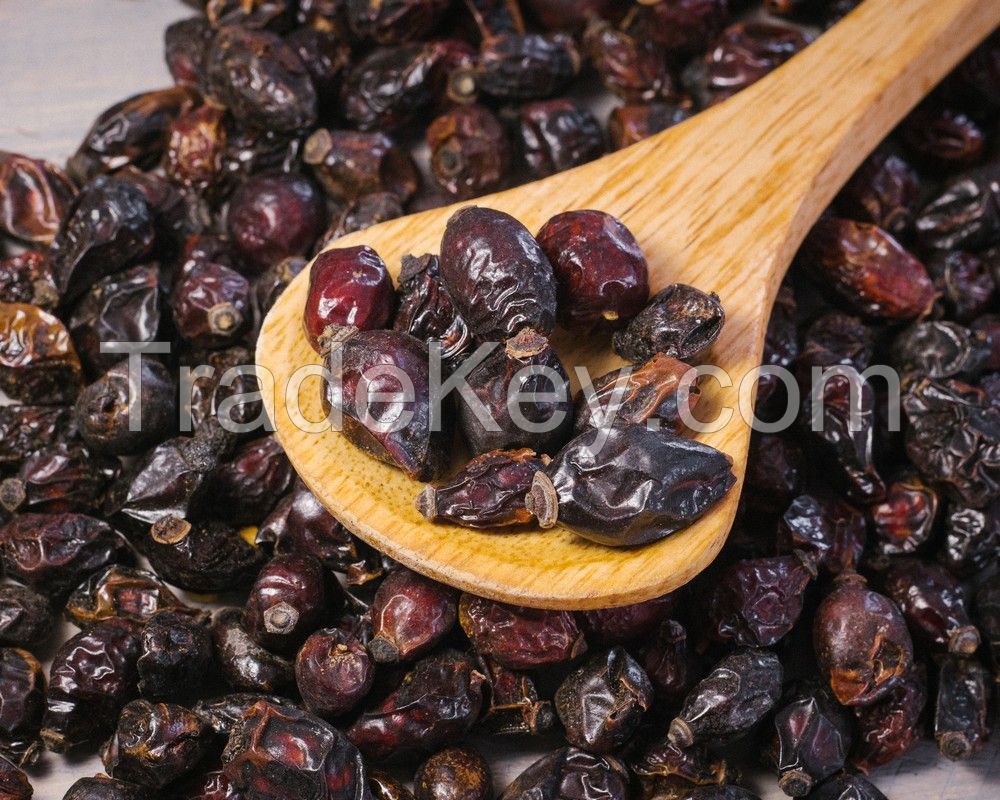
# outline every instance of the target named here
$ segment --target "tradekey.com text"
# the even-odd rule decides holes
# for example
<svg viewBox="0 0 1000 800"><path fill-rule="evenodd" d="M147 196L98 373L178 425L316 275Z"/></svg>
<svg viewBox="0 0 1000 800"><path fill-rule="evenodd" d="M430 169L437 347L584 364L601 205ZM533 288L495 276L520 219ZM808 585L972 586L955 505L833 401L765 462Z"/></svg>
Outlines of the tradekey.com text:
<svg viewBox="0 0 1000 800"><path fill-rule="evenodd" d="M886 366L874 366L860 372L850 365L812 366L807 392L793 372L778 365L761 365L738 376L712 363L689 367L670 388L677 426L699 435L727 428L736 415L754 431L774 434L805 422L812 431L822 433L830 422L826 410L832 396L839 402L835 423L851 434L870 428L873 404L864 400L875 379L881 382L885 402L879 405L889 431L901 430L901 385L899 373ZM469 384L469 375L502 344L491 342L480 345L461 366L449 372L443 365L440 346L434 343L429 349L427 380L416 381L397 365L375 365L356 378L353 401L360 422L373 432L386 433L403 430L413 422L415 414L429 414L429 430L442 430L449 410L458 402L488 431L500 431L495 412ZM343 430L342 402L322 403L326 413L320 418L309 418L301 406L305 386L322 381L326 398L341 396L344 389L339 349L332 350L325 364L306 364L294 371L284 387L277 387L271 371L254 364L239 365L220 372L210 364L179 367L180 432L193 431L192 400L196 381L209 380L223 387L246 386L248 378L257 382L258 391L234 392L220 402L217 412L220 425L232 434L275 429L263 410L251 419L232 412L260 403L263 393L283 392L287 415L300 430L314 434ZM526 433L542 435L560 428L572 412L574 399L567 376L545 365L528 365L514 374L501 401L510 420ZM574 402L584 405L591 426L604 431L622 423L620 416L628 403L633 377L641 367L625 366L618 370L612 383L604 384L584 366L572 367L581 391ZM171 352L168 342L104 342L101 351L127 355L129 382L129 431L142 431L142 358ZM779 415L769 408L769 419L760 419L754 411L754 394L762 377L780 381L784 388L784 407ZM712 384L736 396L736 405L712 404L711 415L695 412L697 399ZM660 416L652 416L644 423L654 430L664 424ZM544 419L531 412L540 407L552 410ZM417 384L425 388L427 398L417 398Z"/></svg>

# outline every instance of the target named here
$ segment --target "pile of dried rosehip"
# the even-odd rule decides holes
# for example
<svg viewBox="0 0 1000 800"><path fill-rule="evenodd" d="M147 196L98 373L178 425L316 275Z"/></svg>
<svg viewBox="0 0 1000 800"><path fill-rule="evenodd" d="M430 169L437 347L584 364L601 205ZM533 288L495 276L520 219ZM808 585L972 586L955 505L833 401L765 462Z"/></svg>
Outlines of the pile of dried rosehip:
<svg viewBox="0 0 1000 800"><path fill-rule="evenodd" d="M701 516L728 492L735 482L729 458L710 446L677 435L681 409L697 398L697 387L689 382L686 402L679 391L690 360L704 353L718 337L725 319L718 297L679 283L666 287L648 303L648 264L635 238L618 219L594 210L564 212L549 220L535 239L517 219L497 210L467 205L447 222L439 256L404 257L398 310L392 329L386 329L396 296L385 263L369 246L328 249L314 259L302 323L313 345L326 359L330 375L322 391L328 412L339 412L344 434L359 448L421 480L442 478L450 466L455 419L472 460L442 484L422 491L416 504L425 517L475 528L498 528L533 523L547 529L559 522L589 540L616 546L645 544L667 536ZM576 334L593 337L613 330L616 353L643 366L602 375L571 402L567 372L548 339L558 321ZM436 393L430 376L435 373L464 382L456 403Z"/></svg>
<svg viewBox="0 0 1000 800"><path fill-rule="evenodd" d="M747 800L737 765L770 764L785 794L823 800L883 798L863 774L896 760L930 730L946 758L969 758L987 738L992 683L1000 666L1000 194L1000 37L980 46L863 165L807 240L773 310L765 361L791 370L801 387L791 430L755 436L739 520L719 561L679 593L631 607L573 614L518 608L456 592L388 562L341 527L298 480L274 437L262 434L255 379L246 370L261 316L327 238L403 212L579 164L606 149L601 123L565 93L599 81L624 101L611 115L608 141L617 148L663 128L757 80L810 42L799 21L822 25L855 6L853 0L767 0L768 17L741 23L737 0L522 0L444 0L207 0L203 14L167 29L167 61L178 85L129 99L101 114L67 168L0 152L0 386L16 403L0 410L0 799L24 800L52 752L99 750L108 774L76 782L68 800L455 800L491 800L490 767L466 741L469 734L511 735L545 755L504 790L502 800ZM372 259L356 285L361 331L336 349L422 330L453 370L486 332L504 343L496 359L546 360L555 304L533 302L519 315L460 307L447 266L471 245L459 219L440 256L409 259L397 294ZM574 478L536 455L537 442L502 442L515 451L499 466L486 457L474 467L490 481L438 486L420 505L455 520L472 506L492 524L527 521L528 508L508 505L541 464L557 493ZM636 368L635 419L677 420L668 389L684 353L632 333L663 329L691 291L682 286L616 333L616 344ZM813 367L888 365L900 375L902 431L896 431L892 383L870 371L858 394L861 427L849 425L850 385L844 377L813 388ZM622 322L647 302L610 306L558 302L559 322L580 331ZM615 221L579 213L566 230L552 229L554 270L580 233ZM140 356L141 394L131 391L127 354L101 350L104 341L171 344ZM791 387L767 377L758 388L758 413L770 420L783 414ZM416 476L433 478L440 462L408 441L397 461ZM496 450L495 431L459 421L477 450ZM635 424L612 431L613 453L641 447ZM425 132L432 156L424 179L407 150ZM52 640L58 614L81 631L61 644ZM211 618L185 591L229 606ZM822 431L811 424L813 391L821 393ZM576 436L600 424L576 408ZM500 246L533 248L523 232ZM142 406L142 426L129 426L129 409ZM36 656L54 652L47 678Z"/></svg>

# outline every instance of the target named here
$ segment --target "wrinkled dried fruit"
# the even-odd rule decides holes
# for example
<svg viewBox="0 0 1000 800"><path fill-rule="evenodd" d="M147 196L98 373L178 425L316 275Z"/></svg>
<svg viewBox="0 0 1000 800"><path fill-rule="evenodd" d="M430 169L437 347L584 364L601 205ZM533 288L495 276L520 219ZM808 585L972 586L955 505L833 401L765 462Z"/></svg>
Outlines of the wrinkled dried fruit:
<svg viewBox="0 0 1000 800"><path fill-rule="evenodd" d="M661 353L683 361L692 362L705 352L718 337L725 322L725 314L717 295L704 293L697 289L683 284L673 284L660 291L649 302L647 306L632 319L624 330L616 332L613 340L615 352L624 359L640 364Z"/></svg>
<svg viewBox="0 0 1000 800"><path fill-rule="evenodd" d="M462 628L480 654L491 657L508 669L530 669L545 665L569 661L586 652L586 642L572 614L568 612L547 611L514 606L464 593L460 599L459 618Z"/></svg>
<svg viewBox="0 0 1000 800"><path fill-rule="evenodd" d="M556 692L554 699L556 710L564 726L567 742L593 753L609 753L621 747L634 733L653 700L653 686L641 666L621 647L614 647L603 654L595 656L568 676Z"/></svg>
<svg viewBox="0 0 1000 800"><path fill-rule="evenodd" d="M641 426L586 431L567 444L543 471L536 473L526 504L544 529L558 523L589 540L612 546L629 546L656 541L692 523L723 498L735 483L730 457L707 445ZM593 446L600 438L604 443L602 447Z"/></svg>
<svg viewBox="0 0 1000 800"><path fill-rule="evenodd" d="M854 706L868 705L885 697L913 667L913 647L904 619L891 600L867 588L862 577L852 572L846 572L837 579L834 589L821 603L816 613L813 630L814 646L819 667L841 705Z"/></svg>

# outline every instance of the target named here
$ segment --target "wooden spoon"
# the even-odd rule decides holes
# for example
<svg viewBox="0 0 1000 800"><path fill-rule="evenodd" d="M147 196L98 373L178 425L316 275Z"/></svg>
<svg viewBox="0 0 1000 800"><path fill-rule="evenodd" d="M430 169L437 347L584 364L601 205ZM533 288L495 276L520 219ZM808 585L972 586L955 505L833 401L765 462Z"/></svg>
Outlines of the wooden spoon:
<svg viewBox="0 0 1000 800"><path fill-rule="evenodd" d="M634 549L614 549L590 543L565 530L488 533L428 522L413 507L421 485L361 452L328 426L302 424L322 419L318 378L292 378L298 368L321 361L304 338L301 318L307 291L308 269L293 281L266 318L257 346L257 361L265 370L264 403L283 446L303 481L343 524L364 540L412 569L476 594L535 608L588 609L643 601L678 588L706 568L722 547L736 513L751 431L737 409L751 409L754 380L741 381L760 361L769 312L783 274L808 230L862 160L924 95L1000 23L1000 3L992 0L868 0L790 62L731 99L643 142L581 167L515 189L477 199L473 203L507 211L535 232L556 212L594 207L618 217L633 231L648 257L652 291L678 281L720 294L729 319L708 360L733 376L734 386L707 385L698 409L734 409L728 424L698 438L731 455L739 483L718 506L693 526L654 544ZM438 252L444 226L459 204L390 221L340 239L334 246L371 245L396 275L402 255ZM621 364L604 336L585 341L557 334L554 344L568 368L586 364L593 378Z"/></svg>

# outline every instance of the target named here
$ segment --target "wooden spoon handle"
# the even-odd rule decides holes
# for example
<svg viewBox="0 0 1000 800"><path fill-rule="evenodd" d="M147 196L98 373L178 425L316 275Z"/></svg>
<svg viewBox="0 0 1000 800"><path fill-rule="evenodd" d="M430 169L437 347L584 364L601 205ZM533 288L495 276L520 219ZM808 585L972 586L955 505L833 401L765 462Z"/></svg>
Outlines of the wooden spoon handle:
<svg viewBox="0 0 1000 800"><path fill-rule="evenodd" d="M1000 3L995 0L868 0L783 66L738 95L684 124L698 127L698 138L661 133L641 156L659 172L661 208L674 212L670 197L691 179L714 192L704 209L692 209L684 262L712 264L723 274L741 275L748 291L764 290L759 297L763 308L769 308L786 267L812 224L862 161L931 88L1000 23ZM685 174L683 148L697 154L698 175ZM726 135L714 137L704 131L727 131ZM628 157L640 156L640 143Z"/></svg>

